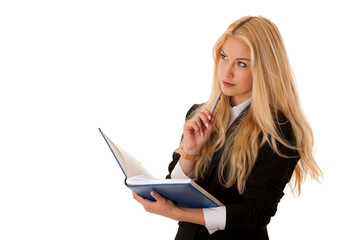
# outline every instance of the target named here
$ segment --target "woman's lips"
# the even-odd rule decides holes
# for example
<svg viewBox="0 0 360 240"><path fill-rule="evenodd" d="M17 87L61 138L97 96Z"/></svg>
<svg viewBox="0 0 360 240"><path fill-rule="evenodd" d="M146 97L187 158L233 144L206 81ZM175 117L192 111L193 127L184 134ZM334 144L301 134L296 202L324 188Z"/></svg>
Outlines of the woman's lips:
<svg viewBox="0 0 360 240"><path fill-rule="evenodd" d="M226 87L231 87L235 86L235 84L227 83L229 82L222 81L223 85Z"/></svg>

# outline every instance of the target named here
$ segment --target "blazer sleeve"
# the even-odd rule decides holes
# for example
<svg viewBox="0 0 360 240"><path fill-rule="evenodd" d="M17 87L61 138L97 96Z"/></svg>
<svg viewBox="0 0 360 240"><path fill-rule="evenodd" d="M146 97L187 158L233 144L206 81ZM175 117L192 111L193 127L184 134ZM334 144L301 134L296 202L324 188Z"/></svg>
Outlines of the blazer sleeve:
<svg viewBox="0 0 360 240"><path fill-rule="evenodd" d="M171 174L173 170L178 162L180 158L180 154L176 152L174 152L172 157L172 161L170 163L168 167L169 173L166 177L166 179L170 179L171 178Z"/></svg>
<svg viewBox="0 0 360 240"><path fill-rule="evenodd" d="M250 176L247 182L246 189L243 195L243 200L238 203L226 205L226 230L256 231L260 231L264 229L270 221L270 218L276 214L277 206L284 194L283 191L286 185L290 180L291 176L299 158L298 152L294 150L289 149L282 145L278 144L280 151L289 157L281 157L271 148L269 144L265 144L259 151L256 163ZM288 137L293 135L289 123L281 128L283 134L288 136Z"/></svg>

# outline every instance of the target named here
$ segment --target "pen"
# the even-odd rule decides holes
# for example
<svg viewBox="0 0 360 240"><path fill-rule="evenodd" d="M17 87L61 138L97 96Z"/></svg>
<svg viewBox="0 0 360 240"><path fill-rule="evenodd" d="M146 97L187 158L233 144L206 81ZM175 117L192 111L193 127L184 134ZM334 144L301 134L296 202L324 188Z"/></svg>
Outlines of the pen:
<svg viewBox="0 0 360 240"><path fill-rule="evenodd" d="M220 101L221 95L222 92L220 91L217 97L213 106L212 107L211 112L210 110L211 114L212 115L219 101Z"/></svg>

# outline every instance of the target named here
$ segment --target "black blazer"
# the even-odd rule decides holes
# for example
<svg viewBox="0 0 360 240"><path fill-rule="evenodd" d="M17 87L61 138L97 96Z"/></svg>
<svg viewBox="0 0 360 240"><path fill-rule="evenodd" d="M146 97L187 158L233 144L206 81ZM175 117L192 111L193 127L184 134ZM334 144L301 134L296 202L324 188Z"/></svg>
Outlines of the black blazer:
<svg viewBox="0 0 360 240"><path fill-rule="evenodd" d="M283 191L290 179L294 169L299 159L298 152L287 148L279 143L278 144L280 151L288 156L293 156L290 158L279 157L267 143L259 149L256 163L247 181L245 193L240 195L235 184L230 188L224 188L220 183L218 179L218 161L221 159L222 149L214 153L209 169L203 178L197 180L196 182L220 201L226 206L226 225L225 230L218 231L210 235L205 226L195 224L186 222L179 222L179 227L175 240L186 240L219 239L223 240L230 239L245 239L258 240L269 239L266 226L270 222L270 218L275 215L278 203L284 194ZM279 129L287 141L294 141L293 133L289 122L287 122L285 117L282 117L282 123L278 125ZM226 138L230 134L241 121L243 116L249 111L249 106L243 112L231 125L226 134ZM169 174L166 178L170 178L171 173L178 161L180 157L179 153L174 152L172 161L169 165ZM194 105L187 114L187 119L190 114L199 105Z"/></svg>

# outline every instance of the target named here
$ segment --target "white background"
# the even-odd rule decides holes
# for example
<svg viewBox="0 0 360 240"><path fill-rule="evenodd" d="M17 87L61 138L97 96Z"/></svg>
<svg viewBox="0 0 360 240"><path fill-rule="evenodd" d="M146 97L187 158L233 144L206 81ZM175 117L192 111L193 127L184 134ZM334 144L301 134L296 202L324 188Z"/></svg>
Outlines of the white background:
<svg viewBox="0 0 360 240"><path fill-rule="evenodd" d="M173 239L178 228L175 221L146 213L132 198L130 190L123 185L123 174L98 131L99 127L142 162L155 176L164 177L173 152L180 139L185 113L192 104L206 101L210 90L213 67L211 53L214 43L230 23L245 15L262 15L271 19L281 31L296 77L303 108L313 128L315 136L315 156L324 174L322 184L307 179L300 198L294 197L288 190L269 226L269 234L271 239L356 239L359 210L358 178L359 158L358 150L359 122L359 29L359 7L355 1L163 1L87 1L73 0L51 1L12 1L0 1L0 239Z"/></svg>

